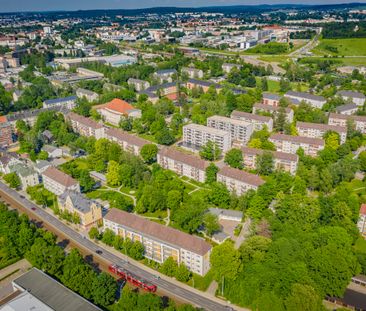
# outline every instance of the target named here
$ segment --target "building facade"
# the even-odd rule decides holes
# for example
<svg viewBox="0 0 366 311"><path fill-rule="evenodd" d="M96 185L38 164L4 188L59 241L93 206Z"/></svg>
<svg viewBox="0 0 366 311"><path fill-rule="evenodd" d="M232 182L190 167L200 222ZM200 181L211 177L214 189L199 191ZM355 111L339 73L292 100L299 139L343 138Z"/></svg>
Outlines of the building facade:
<svg viewBox="0 0 366 311"><path fill-rule="evenodd" d="M122 130L113 128L109 128L105 130L105 138L111 141L116 143L125 151L131 152L135 155L140 155L140 151L143 146L147 144L150 144L150 142L139 137L128 133Z"/></svg>
<svg viewBox="0 0 366 311"><path fill-rule="evenodd" d="M253 114L258 114L262 112L266 113L270 113L274 118L278 117L278 114L282 112L286 115L286 120L288 123L292 123L294 118L294 112L291 108L285 107L281 107L272 105L260 104L258 103L253 106Z"/></svg>
<svg viewBox="0 0 366 311"><path fill-rule="evenodd" d="M268 127L267 128L270 133L273 129L273 119L270 117L252 114L250 113L234 110L231 114L231 118L234 119L241 120L252 123L254 127L254 131L262 130L264 127Z"/></svg>
<svg viewBox="0 0 366 311"><path fill-rule="evenodd" d="M276 107L279 106L281 97L279 95L271 93L266 92L264 93L263 94L262 103L263 105L267 105Z"/></svg>
<svg viewBox="0 0 366 311"><path fill-rule="evenodd" d="M347 132L346 128L340 126L323 124L314 123L302 122L297 122L296 124L296 128L299 136L307 137L312 138L324 138L324 136L328 131L332 131L338 133L340 138L340 144L342 144L346 142L347 136Z"/></svg>
<svg viewBox="0 0 366 311"><path fill-rule="evenodd" d="M81 135L88 137L94 137L97 139L104 138L104 132L105 128L100 124L89 118L87 118L72 112L71 112L66 115L66 119L70 124L74 132L78 133Z"/></svg>
<svg viewBox="0 0 366 311"><path fill-rule="evenodd" d="M326 102L326 98L308 93L304 92L302 92L288 91L284 96L290 100L294 100L299 103L303 102L315 108L317 108L321 109L324 105Z"/></svg>
<svg viewBox="0 0 366 311"><path fill-rule="evenodd" d="M178 264L183 263L189 270L202 276L206 274L210 267L209 260L212 246L203 239L151 221L137 215L113 208L107 214L103 219L104 225L104 230L109 229L123 238L127 238L133 241L138 241L142 243L145 249L145 257L160 263L162 263L171 256Z"/></svg>
<svg viewBox="0 0 366 311"><path fill-rule="evenodd" d="M366 239L366 204L362 204L360 208L359 214L359 218L357 224L357 226L362 237Z"/></svg>
<svg viewBox="0 0 366 311"><path fill-rule="evenodd" d="M359 131L363 134L366 134L366 116L348 115L347 115L331 113L329 114L328 123L329 125L345 127L346 129L347 125L347 121L350 121L354 123L355 127L355 129Z"/></svg>
<svg viewBox="0 0 366 311"><path fill-rule="evenodd" d="M78 182L70 176L64 173L56 168L51 166L46 169L42 174L42 178L45 189L46 189L53 193L57 195L61 195L63 193L68 190L73 191L80 192L80 186Z"/></svg>
<svg viewBox="0 0 366 311"><path fill-rule="evenodd" d="M61 106L67 109L72 110L74 107L75 109L76 102L75 104L77 97L75 96L69 96L69 97L53 99L47 100L43 102L43 108L48 108L52 107Z"/></svg>
<svg viewBox="0 0 366 311"><path fill-rule="evenodd" d="M344 91L338 91L336 95L340 96L345 102L352 103L356 104L358 107L362 107L365 103L366 97L365 95L359 92L352 91L348 91L342 90Z"/></svg>

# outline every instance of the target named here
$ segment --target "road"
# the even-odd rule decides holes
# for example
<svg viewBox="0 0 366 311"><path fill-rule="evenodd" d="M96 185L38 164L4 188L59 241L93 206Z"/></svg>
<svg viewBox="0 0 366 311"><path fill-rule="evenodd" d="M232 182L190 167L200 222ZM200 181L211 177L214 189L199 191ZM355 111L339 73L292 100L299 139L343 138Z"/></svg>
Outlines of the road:
<svg viewBox="0 0 366 311"><path fill-rule="evenodd" d="M160 278L161 279L156 279L153 273L145 270L130 262L127 262L119 257L104 249L102 254L99 255L95 252L102 247L87 239L77 232L66 225L58 219L28 200L23 197L16 191L7 187L4 183L0 182L0 194L6 201L10 200L15 202L46 223L62 233L75 243L90 251L93 256L98 256L111 263L115 263L133 273L146 280L155 284L160 288L172 296L207 310L217 311L234 310L233 307L215 297L210 296L206 293L193 289L187 288L183 283L181 287L174 282ZM234 308L238 310L242 310L242 308Z"/></svg>

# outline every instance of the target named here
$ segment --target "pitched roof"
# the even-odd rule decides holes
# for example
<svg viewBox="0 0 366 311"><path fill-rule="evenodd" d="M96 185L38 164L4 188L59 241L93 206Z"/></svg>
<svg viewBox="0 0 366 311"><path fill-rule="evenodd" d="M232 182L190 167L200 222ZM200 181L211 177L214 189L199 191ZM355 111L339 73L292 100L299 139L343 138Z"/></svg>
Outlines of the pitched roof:
<svg viewBox="0 0 366 311"><path fill-rule="evenodd" d="M72 101L74 101L78 98L75 96L68 96L70 97L59 98L46 100L43 102L47 105L50 105L63 102Z"/></svg>
<svg viewBox="0 0 366 311"><path fill-rule="evenodd" d="M191 166L197 168L201 170L205 170L209 165L209 162L203 160L196 156L182 152L172 147L164 147L159 151L159 155L163 157L166 157Z"/></svg>
<svg viewBox="0 0 366 311"><path fill-rule="evenodd" d="M219 170L218 174L227 177L237 180L238 180L247 184L257 186L257 187L265 183L265 182L262 178L257 175L252 174L239 169L232 168L228 166L224 166Z"/></svg>
<svg viewBox="0 0 366 311"><path fill-rule="evenodd" d="M231 118L235 119L240 118L238 119L243 118L247 119L252 120L263 122L268 122L272 119L271 117L258 115L253 114L236 110L234 110L231 114Z"/></svg>
<svg viewBox="0 0 366 311"><path fill-rule="evenodd" d="M103 128L103 126L97 122L91 119L77 114L73 112L71 112L66 115L66 118L82 124L88 127L95 129L99 129Z"/></svg>
<svg viewBox="0 0 366 311"><path fill-rule="evenodd" d="M107 128L104 135L115 138L118 141L124 141L128 143L129 144L141 147L147 144L148 144L152 143L148 141L137 136L130 134L129 133L119 129L111 128Z"/></svg>
<svg viewBox="0 0 366 311"><path fill-rule="evenodd" d="M346 97L356 98L365 99L366 97L363 93L353 91L341 90L343 91L338 91L337 94L338 95Z"/></svg>
<svg viewBox="0 0 366 311"><path fill-rule="evenodd" d="M56 168L52 166L50 166L44 171L42 175L47 177L66 187L69 187L77 184L78 182L70 176L61 171Z"/></svg>
<svg viewBox="0 0 366 311"><path fill-rule="evenodd" d="M334 131L340 133L345 133L347 132L346 128L339 126L324 124L315 123L305 122L301 122L299 121L296 123L296 127L308 129L316 129L326 131Z"/></svg>
<svg viewBox="0 0 366 311"><path fill-rule="evenodd" d="M7 117L5 116L0 116L0 123L4 123L7 122Z"/></svg>
<svg viewBox="0 0 366 311"><path fill-rule="evenodd" d="M290 142L299 143L309 144L316 145L324 146L325 143L323 139L298 136L296 136L288 135L284 134L275 133L270 136L270 140L290 141Z"/></svg>
<svg viewBox="0 0 366 311"><path fill-rule="evenodd" d="M254 108L266 111L279 111L282 107L278 106L267 105L265 104L257 103L252 107ZM292 109L288 107L284 107L286 113L291 113Z"/></svg>
<svg viewBox="0 0 366 311"><path fill-rule="evenodd" d="M366 116L354 115L346 115L342 114L330 113L329 115L329 119L336 119L347 120L351 120L363 122L366 122Z"/></svg>
<svg viewBox="0 0 366 311"><path fill-rule="evenodd" d="M289 97L293 96L294 97L302 98L310 100L319 101L327 101L325 100L327 99L322 96L315 95L310 93L302 92L288 91L285 95L285 97L289 96Z"/></svg>
<svg viewBox="0 0 366 311"><path fill-rule="evenodd" d="M75 209L83 213L86 213L90 211L90 206L93 204L97 204L95 205L100 206L98 203L92 200L88 199L80 193L75 191L68 191L70 190L66 191L58 197L58 198L63 205L69 197L72 202L74 210Z"/></svg>
<svg viewBox="0 0 366 311"><path fill-rule="evenodd" d="M297 162L298 160L298 155L296 154L287 153L278 151L272 151L266 150L266 152L270 152L273 156L275 159L279 159L284 160L293 161ZM246 147L242 147L241 149L244 155L262 155L265 150L254 148Z"/></svg>
<svg viewBox="0 0 366 311"><path fill-rule="evenodd" d="M281 98L281 96L277 95L277 94L265 92L264 94L263 92L263 98L265 98L273 100L278 100L278 102Z"/></svg>
<svg viewBox="0 0 366 311"><path fill-rule="evenodd" d="M176 73L177 72L176 69L165 69L161 70L156 71L155 75L156 74L157 75L172 74Z"/></svg>
<svg viewBox="0 0 366 311"><path fill-rule="evenodd" d="M356 104L352 103L348 104L347 104L339 106L335 108L336 112L340 113L343 112L350 110L358 110L358 106Z"/></svg>
<svg viewBox="0 0 366 311"><path fill-rule="evenodd" d="M100 105L95 106L94 109L100 110L101 109L106 109L111 110L118 113L126 115L131 111L137 109L125 101L118 98L116 98L111 101L107 103Z"/></svg>
<svg viewBox="0 0 366 311"><path fill-rule="evenodd" d="M213 247L203 239L180 231L148 220L144 218L112 207L104 218L105 219L114 222L130 229L136 232L141 233L168 244L188 250L201 255L205 255Z"/></svg>
<svg viewBox="0 0 366 311"><path fill-rule="evenodd" d="M360 211L361 216L362 215L366 215L366 204L364 203L362 205L361 203Z"/></svg>

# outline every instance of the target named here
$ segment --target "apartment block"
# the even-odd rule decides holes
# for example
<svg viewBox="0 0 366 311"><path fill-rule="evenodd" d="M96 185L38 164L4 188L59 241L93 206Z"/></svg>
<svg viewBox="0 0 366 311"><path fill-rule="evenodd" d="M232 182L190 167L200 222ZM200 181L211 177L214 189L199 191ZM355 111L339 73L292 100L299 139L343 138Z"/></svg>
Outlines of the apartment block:
<svg viewBox="0 0 366 311"><path fill-rule="evenodd" d="M128 133L122 130L113 128L109 128L105 130L105 138L106 138L111 141L116 143L125 151L126 151L130 152L136 155L140 155L140 151L143 146L147 144L150 144L150 142L139 137Z"/></svg>
<svg viewBox="0 0 366 311"><path fill-rule="evenodd" d="M202 276L206 274L210 267L209 260L212 246L203 239L157 223L131 213L112 208L103 219L104 225L104 230L109 229L123 238L128 238L134 241L138 241L142 243L145 249L145 257L162 264L167 258L172 257L178 264L183 263L189 270Z"/></svg>
<svg viewBox="0 0 366 311"><path fill-rule="evenodd" d="M71 191L67 190L58 197L58 205L61 211L66 211L72 214L77 214L80 219L80 224L84 229L88 229L92 226L97 225L102 223L102 207L100 204L93 200L88 199L80 193L75 191Z"/></svg>
<svg viewBox="0 0 366 311"><path fill-rule="evenodd" d="M253 132L253 124L249 122L241 120L233 119L227 117L219 116L212 116L207 119L207 126L213 128L225 131L229 133L232 141L238 141L243 144L245 144L249 141L251 136Z"/></svg>
<svg viewBox="0 0 366 311"><path fill-rule="evenodd" d="M276 94L265 92L264 94L263 92L262 103L263 105L267 105L276 107L279 106L281 98L282 97Z"/></svg>
<svg viewBox="0 0 366 311"><path fill-rule="evenodd" d="M136 91L144 91L146 89L150 87L150 83L147 81L138 79L130 78L127 82L129 86L133 86Z"/></svg>
<svg viewBox="0 0 366 311"><path fill-rule="evenodd" d="M85 98L87 101L92 102L97 101L99 99L99 95L98 93L85 89L79 88L76 90L76 94L78 98Z"/></svg>
<svg viewBox="0 0 366 311"><path fill-rule="evenodd" d="M187 89L189 89L191 90L196 88L201 89L205 93L208 91L211 86L212 86L217 90L215 91L220 91L222 88L222 86L218 84L212 82L194 79L189 79L186 84Z"/></svg>
<svg viewBox="0 0 366 311"><path fill-rule="evenodd" d="M8 122L6 117L4 116L0 116L0 147L6 147L13 143L12 136L12 128L11 123Z"/></svg>
<svg viewBox="0 0 366 311"><path fill-rule="evenodd" d="M339 106L335 108L336 113L346 115L351 115L355 114L358 110L359 108L356 104L352 103L348 104L347 104Z"/></svg>
<svg viewBox="0 0 366 311"><path fill-rule="evenodd" d="M209 165L209 162L203 160L196 156L189 154L183 152L178 150L171 147L165 147L158 152L157 157L157 162L160 166L164 168L172 171L181 176L185 176L200 182L204 183L206 178L206 169Z"/></svg>
<svg viewBox="0 0 366 311"><path fill-rule="evenodd" d="M222 70L226 73L230 73L233 68L235 68L239 70L243 67L239 64L231 63L223 63L222 68Z"/></svg>
<svg viewBox="0 0 366 311"><path fill-rule="evenodd" d="M183 127L183 142L184 146L190 148L197 149L205 145L209 141L215 142L219 149L224 152L228 151L231 147L232 143L230 133L225 131L205 126L196 124L188 124Z"/></svg>
<svg viewBox="0 0 366 311"><path fill-rule="evenodd" d="M275 169L279 170L283 170L290 173L290 174L295 175L297 170L299 158L297 154L286 153L277 151L265 151L261 149L252 148L246 147L241 148L243 155L243 160L245 168L256 169L257 167L257 157L261 155L265 152L271 153L273 157L274 165Z"/></svg>
<svg viewBox="0 0 366 311"><path fill-rule="evenodd" d="M352 103L357 105L358 107L362 107L365 103L366 97L364 94L359 92L342 90L343 91L338 91L336 95L340 96L342 99L348 103Z"/></svg>
<svg viewBox="0 0 366 311"><path fill-rule="evenodd" d="M324 149L325 143L323 139L288 135L275 133L271 135L269 139L270 142L274 143L276 150L281 152L295 154L299 148L303 149L305 154L311 156L315 157L319 151Z"/></svg>
<svg viewBox="0 0 366 311"><path fill-rule="evenodd" d="M288 91L284 96L295 104L299 104L303 102L315 108L317 108L321 109L327 101L324 97L311 94L311 93L302 92Z"/></svg>
<svg viewBox="0 0 366 311"><path fill-rule="evenodd" d="M75 108L77 97L75 96L71 96L67 97L54 99L45 100L43 103L43 108L57 107L58 106L63 107L67 109L71 110L74 108Z"/></svg>
<svg viewBox="0 0 366 311"><path fill-rule="evenodd" d="M60 195L66 191L69 190L73 191L80 192L80 186L78 182L70 176L61 171L56 168L51 166L49 167L43 172L42 177L44 188L57 195Z"/></svg>
<svg viewBox="0 0 366 311"><path fill-rule="evenodd" d="M70 124L74 132L78 133L81 135L88 137L94 137L97 139L103 138L104 136L104 127L100 124L89 118L87 118L72 112L69 112L65 117L67 121L69 121Z"/></svg>
<svg viewBox="0 0 366 311"><path fill-rule="evenodd" d="M331 131L338 133L340 138L340 144L342 144L346 142L347 136L347 132L346 128L340 126L323 124L313 123L301 122L297 122L296 124L296 128L299 136L307 137L312 138L323 138L326 133L326 132Z"/></svg>
<svg viewBox="0 0 366 311"><path fill-rule="evenodd" d="M174 69L163 69L165 70L160 70L154 73L153 76L153 77L159 81L159 83L171 82L173 81L173 77L177 74L177 71Z"/></svg>
<svg viewBox="0 0 366 311"><path fill-rule="evenodd" d="M265 181L260 177L254 174L251 174L242 170L229 167L230 166L223 166L217 174L217 181L223 183L227 187L229 191L234 192L239 196L243 194L249 190L257 190L260 185L264 184Z"/></svg>
<svg viewBox="0 0 366 311"><path fill-rule="evenodd" d="M270 133L273 129L273 119L270 117L258 115L256 115L249 113L236 110L232 112L231 117L233 119L240 120L252 123L254 127L254 131L262 130L264 127L268 127L267 128Z"/></svg>
<svg viewBox="0 0 366 311"><path fill-rule="evenodd" d="M180 70L190 78L202 79L204 75L203 71L200 69L193 68L187 67L185 67Z"/></svg>
<svg viewBox="0 0 366 311"><path fill-rule="evenodd" d="M40 183L38 174L33 168L29 166L24 163L16 163L16 164L9 166L10 173L11 172L12 172L16 173L19 178L21 182L21 189L25 191L28 187L32 187L37 185Z"/></svg>
<svg viewBox="0 0 366 311"><path fill-rule="evenodd" d="M256 103L253 107L253 114L258 114L262 112L266 113L270 113L273 117L277 117L278 113L280 113L282 111L285 113L287 122L292 123L294 118L294 111L290 108L286 107L281 107L272 105Z"/></svg>
<svg viewBox="0 0 366 311"><path fill-rule="evenodd" d="M347 115L331 113L329 114L328 123L330 125L339 126L343 127L347 127L347 121L349 120L353 122L355 126L356 130L360 131L361 133L366 134L366 116L348 115Z"/></svg>

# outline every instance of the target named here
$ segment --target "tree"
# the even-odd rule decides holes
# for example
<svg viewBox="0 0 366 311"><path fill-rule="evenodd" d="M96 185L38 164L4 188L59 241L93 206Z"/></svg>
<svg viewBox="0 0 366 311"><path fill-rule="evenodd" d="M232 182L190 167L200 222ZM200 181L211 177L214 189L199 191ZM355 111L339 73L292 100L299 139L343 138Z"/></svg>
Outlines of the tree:
<svg viewBox="0 0 366 311"><path fill-rule="evenodd" d="M172 210L176 210L179 208L183 198L181 192L177 190L170 190L167 195L166 204L168 209Z"/></svg>
<svg viewBox="0 0 366 311"><path fill-rule="evenodd" d="M102 237L102 241L106 244L110 246L112 246L114 241L115 234L112 230L108 229L107 229L105 230L104 231Z"/></svg>
<svg viewBox="0 0 366 311"><path fill-rule="evenodd" d="M88 192L92 190L95 184L95 183L94 179L90 177L89 172L86 170L81 170L79 178L80 186L82 187L83 191L84 192Z"/></svg>
<svg viewBox="0 0 366 311"><path fill-rule="evenodd" d="M141 148L140 153L141 156L146 163L151 164L156 161L156 159L158 151L158 147L154 144L146 144Z"/></svg>
<svg viewBox="0 0 366 311"><path fill-rule="evenodd" d="M101 272L96 279L95 277L92 285L93 299L96 304L101 306L106 307L114 302L115 300L117 289L117 284L113 277L103 272Z"/></svg>
<svg viewBox="0 0 366 311"><path fill-rule="evenodd" d="M226 153L225 158L225 163L234 168L242 169L243 167L243 155L241 150L234 148L233 148Z"/></svg>
<svg viewBox="0 0 366 311"><path fill-rule="evenodd" d="M186 266L182 263L177 267L175 274L175 276L177 280L182 282L186 282L190 279L191 273Z"/></svg>
<svg viewBox="0 0 366 311"><path fill-rule="evenodd" d="M262 175L268 175L272 173L274 168L274 163L273 154L270 152L268 152L264 151L263 153L257 156L256 160L256 164L257 172Z"/></svg>
<svg viewBox="0 0 366 311"><path fill-rule="evenodd" d="M99 236L99 232L97 228L96 227L92 227L89 231L89 233L88 233L90 238L93 239L97 239Z"/></svg>
<svg viewBox="0 0 366 311"><path fill-rule="evenodd" d="M211 268L213 272L215 281L221 281L223 277L231 279L236 279L237 276L241 269L240 255L239 251L235 249L232 243L227 241L213 248L210 258Z"/></svg>
<svg viewBox="0 0 366 311"><path fill-rule="evenodd" d="M262 91L266 92L267 90L268 92L268 82L266 78L265 77L261 79L261 87Z"/></svg>
<svg viewBox="0 0 366 311"><path fill-rule="evenodd" d="M203 223L205 228L206 233L210 236L211 236L220 229L220 225L219 225L217 216L209 212L208 212L204 215L203 219Z"/></svg>
<svg viewBox="0 0 366 311"><path fill-rule="evenodd" d="M285 302L286 310L312 311L320 311L324 310L321 299L312 286L306 285L296 283L292 285L290 295L286 298Z"/></svg>
<svg viewBox="0 0 366 311"><path fill-rule="evenodd" d="M159 269L160 272L166 275L171 277L175 276L178 268L178 264L177 263L173 258L174 257L168 257L162 264Z"/></svg>
<svg viewBox="0 0 366 311"><path fill-rule="evenodd" d="M155 137L158 143L161 144L166 145L170 145L175 142L175 138L172 132L172 131L165 127L164 128L156 133Z"/></svg>
<svg viewBox="0 0 366 311"><path fill-rule="evenodd" d="M49 155L48 154L47 152L42 150L38 155L39 156L37 156L39 160L47 160Z"/></svg>
<svg viewBox="0 0 366 311"><path fill-rule="evenodd" d="M106 175L107 183L112 186L118 186L121 184L120 175L119 173L120 167L118 163L114 161L109 161Z"/></svg>
<svg viewBox="0 0 366 311"><path fill-rule="evenodd" d="M125 131L131 131L133 127L133 120L130 118L125 118L121 120L119 126Z"/></svg>
<svg viewBox="0 0 366 311"><path fill-rule="evenodd" d="M340 138L338 133L333 131L327 131L324 136L325 142L326 147L327 147L333 150L337 150L340 144Z"/></svg>
<svg viewBox="0 0 366 311"><path fill-rule="evenodd" d="M134 241L127 249L127 252L130 257L136 260L140 260L144 258L143 253L144 255L144 247L142 243L138 241Z"/></svg>
<svg viewBox="0 0 366 311"><path fill-rule="evenodd" d="M16 173L14 172L12 173L10 173L3 176L3 180L4 179L6 183L8 183L11 188L15 188L15 189L20 187L21 183L20 179Z"/></svg>
<svg viewBox="0 0 366 311"><path fill-rule="evenodd" d="M217 177L216 177L219 170L217 166L213 163L209 163L211 164L206 168L205 174L206 172L206 178L205 182L208 183L212 183L216 181L217 179Z"/></svg>
<svg viewBox="0 0 366 311"><path fill-rule="evenodd" d="M290 90L291 88L290 82L287 79L281 78L280 83L280 92L283 92L284 93Z"/></svg>
<svg viewBox="0 0 366 311"><path fill-rule="evenodd" d="M204 159L211 161L213 161L218 160L221 154L221 151L215 142L209 141L203 146L202 147L200 152L200 156Z"/></svg>
<svg viewBox="0 0 366 311"><path fill-rule="evenodd" d="M358 157L360 164L360 168L362 171L366 171L366 151L362 151L359 155Z"/></svg>

